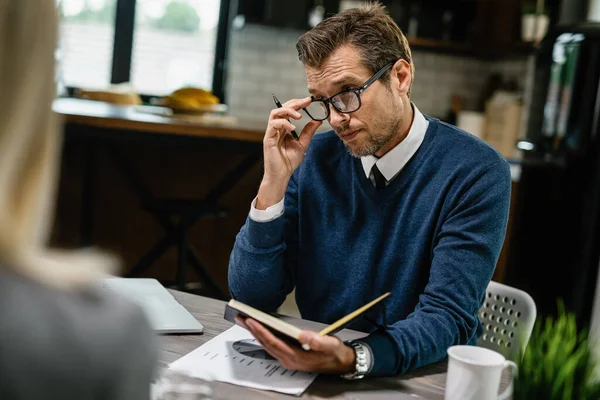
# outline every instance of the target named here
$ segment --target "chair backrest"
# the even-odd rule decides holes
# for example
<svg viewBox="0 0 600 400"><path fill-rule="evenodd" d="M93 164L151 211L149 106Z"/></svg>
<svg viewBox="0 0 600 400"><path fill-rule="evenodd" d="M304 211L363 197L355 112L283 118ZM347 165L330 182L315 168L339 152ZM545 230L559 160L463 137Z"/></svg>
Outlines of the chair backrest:
<svg viewBox="0 0 600 400"><path fill-rule="evenodd" d="M535 303L529 294L521 290L506 285L491 281L487 288L484 302L479 312L479 317L485 331L478 341L478 345L499 352L510 360L516 361L527 345L535 323L537 311Z"/></svg>

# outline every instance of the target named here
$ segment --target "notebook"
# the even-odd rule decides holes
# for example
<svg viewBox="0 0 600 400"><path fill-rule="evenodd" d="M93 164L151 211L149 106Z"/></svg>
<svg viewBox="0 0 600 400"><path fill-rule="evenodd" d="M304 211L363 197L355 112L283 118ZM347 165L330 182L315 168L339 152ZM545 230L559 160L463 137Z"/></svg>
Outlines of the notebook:
<svg viewBox="0 0 600 400"><path fill-rule="evenodd" d="M295 343L299 341L301 329L272 315L259 310L239 301L232 299L227 303L225 311L224 318L229 321L235 323L235 316L240 315L243 317L251 317L264 325L276 335L281 338ZM331 335L341 330L379 304L392 293L388 292L375 299L343 317L326 327L319 332L320 335Z"/></svg>

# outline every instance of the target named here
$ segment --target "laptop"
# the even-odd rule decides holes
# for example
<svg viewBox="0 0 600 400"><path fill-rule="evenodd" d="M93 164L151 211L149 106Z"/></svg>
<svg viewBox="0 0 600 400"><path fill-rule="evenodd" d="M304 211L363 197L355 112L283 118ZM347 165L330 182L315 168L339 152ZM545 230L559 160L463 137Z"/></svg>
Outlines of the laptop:
<svg viewBox="0 0 600 400"><path fill-rule="evenodd" d="M156 332L160 334L179 333L202 333L204 328L202 324L196 320L194 316L181 305L156 279L146 278L129 278L111 277L100 280L100 287L105 290L114 292L124 297L137 304L144 310L150 321L151 325Z"/></svg>

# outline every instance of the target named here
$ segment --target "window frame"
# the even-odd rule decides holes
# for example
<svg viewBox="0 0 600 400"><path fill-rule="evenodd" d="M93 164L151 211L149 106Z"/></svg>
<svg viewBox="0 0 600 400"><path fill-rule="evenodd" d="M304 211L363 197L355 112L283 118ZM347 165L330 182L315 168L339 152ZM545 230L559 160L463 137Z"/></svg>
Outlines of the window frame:
<svg viewBox="0 0 600 400"><path fill-rule="evenodd" d="M136 6L137 0L117 0L114 25L113 52L111 63L111 84L117 84L131 81L131 76ZM227 66L227 44L229 27L231 23L231 12L232 0L221 0L215 46L215 57L213 71L212 93L220 99L222 103L226 103L225 92L225 81ZM146 102L159 96L140 93L142 100ZM76 87L67 87L69 95L73 97Z"/></svg>

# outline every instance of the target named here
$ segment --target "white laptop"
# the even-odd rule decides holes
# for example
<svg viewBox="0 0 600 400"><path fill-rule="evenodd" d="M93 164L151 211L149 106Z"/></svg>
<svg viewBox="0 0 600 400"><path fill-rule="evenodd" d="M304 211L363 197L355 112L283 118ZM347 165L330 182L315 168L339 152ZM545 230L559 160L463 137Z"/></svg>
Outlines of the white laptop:
<svg viewBox="0 0 600 400"><path fill-rule="evenodd" d="M174 298L156 279L146 278L129 278L111 277L100 280L100 285L103 290L113 291L127 298L141 306L147 315L154 330L158 333L164 334L171 333L201 333L203 330L203 325Z"/></svg>

